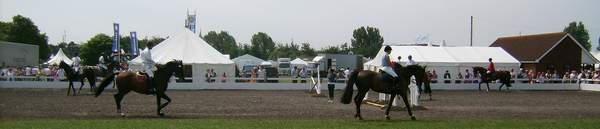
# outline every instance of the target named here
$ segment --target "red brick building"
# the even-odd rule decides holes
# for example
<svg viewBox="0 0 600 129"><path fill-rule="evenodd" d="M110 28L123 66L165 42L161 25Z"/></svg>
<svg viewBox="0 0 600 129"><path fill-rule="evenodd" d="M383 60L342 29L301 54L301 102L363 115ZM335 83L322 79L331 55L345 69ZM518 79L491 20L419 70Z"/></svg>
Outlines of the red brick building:
<svg viewBox="0 0 600 129"><path fill-rule="evenodd" d="M558 32L556 33L549 33L530 35L503 37L498 38L495 42L490 45L490 47L501 47L515 58L520 61L522 69L534 70L540 72L553 71L555 70L560 73L564 73L566 71L575 70L580 71L582 64L595 64L600 62L595 58L578 42L570 34L563 32Z"/></svg>

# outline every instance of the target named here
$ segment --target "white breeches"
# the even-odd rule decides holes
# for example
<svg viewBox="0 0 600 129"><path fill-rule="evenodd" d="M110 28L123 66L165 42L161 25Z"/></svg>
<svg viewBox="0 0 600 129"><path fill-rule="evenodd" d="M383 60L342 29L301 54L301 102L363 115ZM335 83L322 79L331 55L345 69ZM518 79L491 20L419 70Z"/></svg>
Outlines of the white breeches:
<svg viewBox="0 0 600 129"><path fill-rule="evenodd" d="M391 67L387 66L386 67L382 67L381 70L394 77L398 77L398 76Z"/></svg>
<svg viewBox="0 0 600 129"><path fill-rule="evenodd" d="M154 75L153 74L152 67L154 66L150 65L145 65L145 69L143 70L149 75L147 76L153 77Z"/></svg>

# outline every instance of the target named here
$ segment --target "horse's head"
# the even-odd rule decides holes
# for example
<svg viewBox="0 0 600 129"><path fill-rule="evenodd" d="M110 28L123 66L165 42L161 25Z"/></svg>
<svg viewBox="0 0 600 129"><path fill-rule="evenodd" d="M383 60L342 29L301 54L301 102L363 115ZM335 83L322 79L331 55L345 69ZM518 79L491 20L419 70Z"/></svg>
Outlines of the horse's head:
<svg viewBox="0 0 600 129"><path fill-rule="evenodd" d="M487 70L485 68L481 67L473 67L473 71L474 73L478 73L482 74L487 72Z"/></svg>
<svg viewBox="0 0 600 129"><path fill-rule="evenodd" d="M417 85L421 85L427 78L426 70L426 66L414 65L409 65L402 69L404 69L405 70L409 77L414 76Z"/></svg>
<svg viewBox="0 0 600 129"><path fill-rule="evenodd" d="M71 68L70 67L67 63L66 63L63 61L62 60L59 64L59 68L66 70Z"/></svg>
<svg viewBox="0 0 600 129"><path fill-rule="evenodd" d="M176 77L177 77L181 80L184 80L183 64L181 60L175 60L168 62L166 65L168 71L170 72L174 72Z"/></svg>

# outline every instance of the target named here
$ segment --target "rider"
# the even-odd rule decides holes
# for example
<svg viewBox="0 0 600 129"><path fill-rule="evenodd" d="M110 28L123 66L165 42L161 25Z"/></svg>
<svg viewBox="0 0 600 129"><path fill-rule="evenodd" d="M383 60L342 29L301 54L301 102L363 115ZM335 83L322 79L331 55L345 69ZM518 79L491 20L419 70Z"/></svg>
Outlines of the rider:
<svg viewBox="0 0 600 129"><path fill-rule="evenodd" d="M389 55L391 53L392 49L388 44L384 49L385 54L382 58L381 63L381 70L390 75L394 78L394 80L393 78L394 84L398 79L399 81L398 76L393 69L392 66L393 65L390 60Z"/></svg>
<svg viewBox="0 0 600 129"><path fill-rule="evenodd" d="M102 52L101 55L98 60L98 67L102 69L107 69L106 65L104 64L106 63L105 60L104 56L104 52Z"/></svg>
<svg viewBox="0 0 600 129"><path fill-rule="evenodd" d="M496 72L495 71L494 63L492 62L492 58L490 58L488 59L489 63L487 70L489 70L487 72L488 74Z"/></svg>
<svg viewBox="0 0 600 129"><path fill-rule="evenodd" d="M140 52L140 57L142 58L142 62L144 65L144 71L145 71L147 75L147 79L148 89L151 95L155 93L155 87L153 84L153 79L152 79L154 75L153 70L155 67L155 63L152 59L151 51L152 47L150 44L144 51Z"/></svg>
<svg viewBox="0 0 600 129"><path fill-rule="evenodd" d="M80 64L81 60L78 53L74 53L75 56L72 58L72 62L73 61L71 66L72 66L75 72L76 73L78 74L80 70Z"/></svg>

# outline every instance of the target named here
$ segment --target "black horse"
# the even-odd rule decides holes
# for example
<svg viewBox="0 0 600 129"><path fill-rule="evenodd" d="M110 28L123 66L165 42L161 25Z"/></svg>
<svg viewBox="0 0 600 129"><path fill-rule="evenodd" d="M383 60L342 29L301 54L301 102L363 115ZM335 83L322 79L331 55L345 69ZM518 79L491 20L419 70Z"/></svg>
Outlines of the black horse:
<svg viewBox="0 0 600 129"><path fill-rule="evenodd" d="M482 67L473 67L473 72L475 73L479 73L480 75L480 79L481 79L478 85L479 86L478 88L481 92L481 85L482 83L486 83L487 87L487 90L485 91L489 91L489 83L492 81L500 80L501 86L500 84L499 91L500 91L505 84L508 91L512 85L511 82L511 76L509 71L498 71L491 73L488 74L486 69Z"/></svg>
<svg viewBox="0 0 600 129"><path fill-rule="evenodd" d="M420 95L424 92L428 94L429 96L429 100L432 100L432 93L431 84L430 86L431 81L427 73L426 72L426 68L427 66L414 65L410 65L406 67L410 67L412 68L406 70L413 70L411 71L407 71L410 73L414 73L414 76L423 76L420 78L415 78L419 94L419 99L420 97ZM422 80L417 80L417 79L421 79Z"/></svg>
<svg viewBox="0 0 600 129"><path fill-rule="evenodd" d="M407 108L407 111L412 120L416 120L416 118L413 114L411 108L409 103L408 105L407 95L409 90L408 86L410 82L410 77L415 76L416 83L422 83L425 77L424 72L416 72L421 70L416 65L403 67L399 65L394 66L394 70L398 75L401 79L398 83L394 84L387 81L382 80L383 75L377 72L373 71L363 71L359 70L353 71L350 75L348 82L341 100L342 104L349 104L352 99L353 90L353 86L356 85L358 90L358 94L354 98L356 108L356 112L355 117L362 120L363 119L360 113L360 107L364 98L366 93L370 90L376 91L376 92L389 94L391 95L391 99L388 104L385 114L386 119L390 120L389 112L394 98L398 93L402 97L403 101Z"/></svg>
<svg viewBox="0 0 600 129"><path fill-rule="evenodd" d="M96 66L81 66L80 68L80 72L78 73L69 65L63 61L61 61L59 65L59 68L63 69L67 80L69 81L69 85L67 91L67 96L70 95L70 92L73 91L73 95L79 94L79 93L84 85L84 81L86 78L89 83L90 87L90 93L91 91L92 93L96 86L96 78L99 76L104 76L108 75L112 72L115 67L119 67L117 63L113 62L108 63L107 68L108 69L102 69ZM80 88L77 92L73 84L74 81L78 81L81 82Z"/></svg>
<svg viewBox="0 0 600 129"><path fill-rule="evenodd" d="M146 75L140 75L134 72L121 72L119 73L115 73L110 75L103 80L98 88L95 93L95 97L99 96L109 84L113 81L116 75L116 83L118 91L114 96L116 103L117 109L117 113L120 113L121 116L125 116L121 109L121 101L126 94L132 91L144 94L150 94L146 80ZM183 73L183 66L182 61L176 60L168 62L164 65L157 65L157 69L154 73L153 84L156 89L157 108L157 113L160 117L165 115L161 111L161 109L167 106L171 101L171 100L165 93L168 87L168 82L173 73L181 80L185 79L184 78ZM161 99L167 100L167 102L161 105Z"/></svg>

